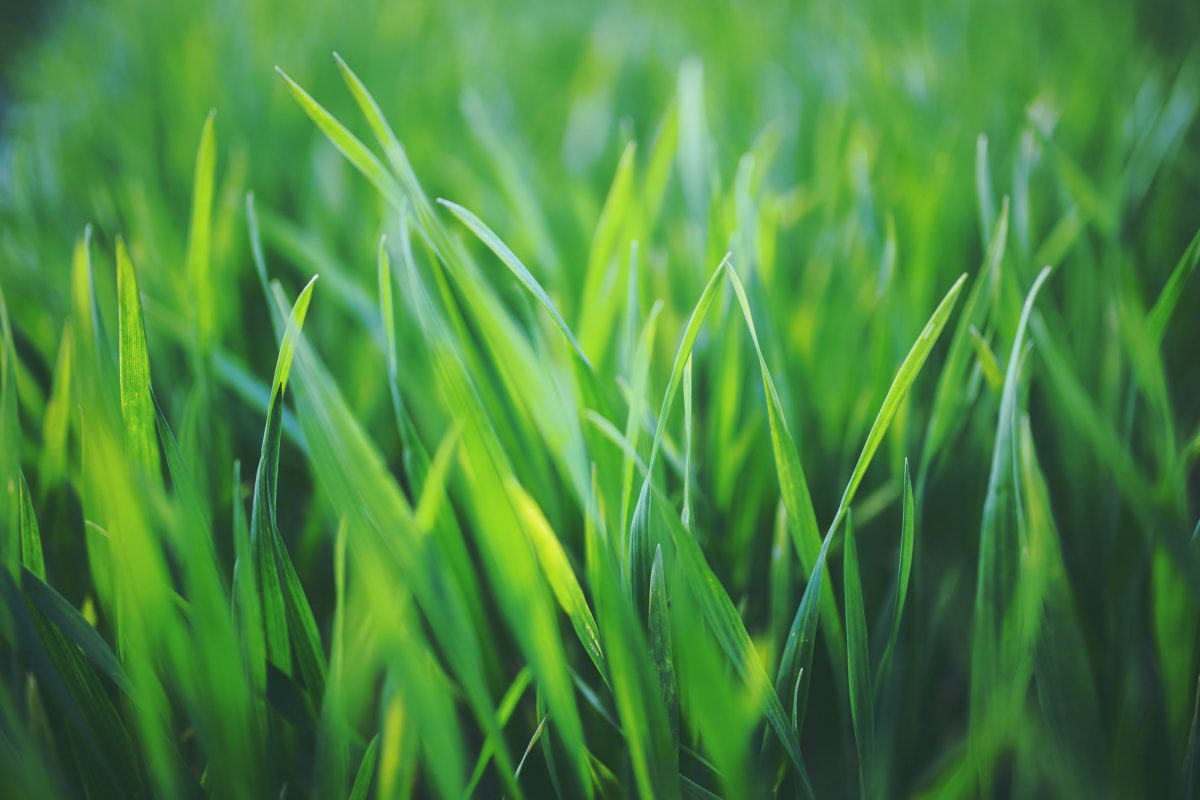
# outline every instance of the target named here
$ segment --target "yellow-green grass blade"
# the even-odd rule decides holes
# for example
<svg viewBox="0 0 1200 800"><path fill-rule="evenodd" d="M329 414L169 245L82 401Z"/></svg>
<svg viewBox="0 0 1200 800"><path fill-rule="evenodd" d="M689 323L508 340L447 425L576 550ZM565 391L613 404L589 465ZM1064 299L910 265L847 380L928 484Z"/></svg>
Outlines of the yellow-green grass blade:
<svg viewBox="0 0 1200 800"><path fill-rule="evenodd" d="M126 441L130 457L147 475L159 476L160 460L156 432L156 419L151 396L150 366L137 277L123 240L118 237L116 244L117 283L119 311L119 353L121 409L126 431Z"/></svg>

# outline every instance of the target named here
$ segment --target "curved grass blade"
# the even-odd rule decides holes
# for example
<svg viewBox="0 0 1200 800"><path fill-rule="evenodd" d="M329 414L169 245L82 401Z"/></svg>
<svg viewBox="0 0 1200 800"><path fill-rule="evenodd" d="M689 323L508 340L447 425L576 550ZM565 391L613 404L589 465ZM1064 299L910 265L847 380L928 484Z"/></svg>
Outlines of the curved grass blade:
<svg viewBox="0 0 1200 800"><path fill-rule="evenodd" d="M255 570L260 596L268 658L286 675L291 676L291 647L293 635L300 638L295 643L305 681L314 681L307 686L318 698L323 687L323 661L314 622L309 626L312 616L281 540L276 521L276 492L281 438L282 400L300 332L316 280L315 275L298 297L287 325L276 363L261 454L256 475L250 528Z"/></svg>
<svg viewBox="0 0 1200 800"><path fill-rule="evenodd" d="M1048 266L1039 273L1026 298L1008 360L995 437L995 447L981 525L978 580L974 614L971 660L969 750L978 754L989 753L993 743L1012 723L1029 673L1021 666L1026 660L1022 610L1018 606L1020 547L1017 528L1020 511L1019 487L1015 482L1016 416L1019 378L1026 331L1038 291L1050 274ZM983 792L991 787L992 762L981 757L975 760Z"/></svg>
<svg viewBox="0 0 1200 800"><path fill-rule="evenodd" d="M397 208L402 208L404 204L403 194L395 179L373 153L310 95L277 66L276 71L284 80L302 109L343 155Z"/></svg>
<svg viewBox="0 0 1200 800"><path fill-rule="evenodd" d="M730 256L726 255L712 274L685 327L661 407L650 455L647 464L647 471L629 526L628 559L628 589L638 608L642 608L642 599L648 596L648 582L652 556L649 525L651 495L650 488L655 463L663 438L668 417L685 365L688 360L702 324L714 299L722 276L729 264Z"/></svg>
<svg viewBox="0 0 1200 800"><path fill-rule="evenodd" d="M543 572L560 606L567 615L580 641L602 678L608 681L608 673L596 623L571 565L561 543L535 501L511 476L506 482L506 488L519 516L523 521L526 534L535 551Z"/></svg>
<svg viewBox="0 0 1200 800"><path fill-rule="evenodd" d="M735 270L731 266L728 275L738 300L758 358L767 407L772 447L781 494L794 547L800 559L803 570L811 573L821 546L821 538L809 487L794 441L788 429L781 401L767 366L744 287ZM828 632L833 661L837 664L844 662L842 625L833 596L831 586L827 585L822 589L824 593L824 619ZM787 683L776 686L781 691L793 683L789 673Z"/></svg>
<svg viewBox="0 0 1200 800"><path fill-rule="evenodd" d="M451 201L439 198L437 202L446 208L475 234L502 262L527 289L549 315L570 346L576 357L591 370L591 363L558 310L541 285L511 250L494 232L474 214L465 208Z"/></svg>

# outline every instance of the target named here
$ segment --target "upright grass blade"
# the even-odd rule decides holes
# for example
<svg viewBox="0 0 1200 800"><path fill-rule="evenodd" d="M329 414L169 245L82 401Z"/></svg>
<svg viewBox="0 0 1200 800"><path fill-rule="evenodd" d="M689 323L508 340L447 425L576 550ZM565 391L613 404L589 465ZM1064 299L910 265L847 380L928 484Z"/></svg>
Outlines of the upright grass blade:
<svg viewBox="0 0 1200 800"><path fill-rule="evenodd" d="M375 734L371 740L362 758L349 795L349 800L367 800L375 771L379 748L379 734Z"/></svg>
<svg viewBox="0 0 1200 800"><path fill-rule="evenodd" d="M628 581L630 594L641 608L641 602L635 599L648 597L648 583L651 564L650 513L650 487L657 455L661 446L669 413L685 366L688 360L702 324L715 297L720 280L729 263L727 255L713 272L684 329L662 404L647 466L648 471L642 485L629 527Z"/></svg>
<svg viewBox="0 0 1200 800"><path fill-rule="evenodd" d="M786 421L781 401L767 366L744 287L735 270L731 267L728 274L739 303L757 355L766 399L772 448L781 495L793 544L805 573L813 570L822 543L806 477ZM842 626L830 585L823 588L824 614L833 661L836 665L844 662ZM789 673L787 685L777 685L777 690L785 692L793 679Z"/></svg>
<svg viewBox="0 0 1200 800"><path fill-rule="evenodd" d="M276 521L276 496L280 450L283 397L296 347L315 283L315 276L297 298L284 335L276 365L261 453L256 476L250 527L256 578L261 597L264 627L268 658L287 675L291 674L293 644L301 673L310 692L318 698L323 694L325 673L324 659L313 615L281 538Z"/></svg>
<svg viewBox="0 0 1200 800"><path fill-rule="evenodd" d="M117 285L119 312L119 345L121 410L125 425L127 446L132 460L149 475L158 477L160 464L156 430L156 418L151 397L150 370L141 302L136 274L123 240L118 237L116 243Z"/></svg>
<svg viewBox="0 0 1200 800"><path fill-rule="evenodd" d="M911 575L915 538L915 505L908 460L905 459L903 484L901 536L896 581L896 592L893 604L893 612L886 645L876 673L875 684L875 695L879 694L880 686L889 668L893 652L898 638Z"/></svg>
<svg viewBox="0 0 1200 800"><path fill-rule="evenodd" d="M965 407L971 398L971 393L962 391L969 378L971 344L970 333L971 328L984 329L985 321L1000 283L1002 263L1008 236L1009 205L1006 199L992 229L982 269L974 279L964 303L963 311L951 335L946 358L935 389L921 452L918 473L918 497L922 482L928 477L928 469L936 455L961 423Z"/></svg>
<svg viewBox="0 0 1200 800"><path fill-rule="evenodd" d="M636 143L629 142L622 153L597 223L589 251L582 292L581 316L579 321L580 339L584 351L590 353L594 363L604 363L611 338L609 333L616 324L618 307L624 282L623 273L618 269L613 269L613 258L618 258L626 243L623 238L634 202Z"/></svg>
<svg viewBox="0 0 1200 800"><path fill-rule="evenodd" d="M875 796L875 733L874 692L870 664L870 652L857 551L851 518L848 513L845 528L845 545L843 551L844 580L850 705L855 736L858 748L861 793L864 797Z"/></svg>
<svg viewBox="0 0 1200 800"><path fill-rule="evenodd" d="M202 130L195 163L191 217L187 254L187 271L201 352L207 352L211 345L215 330L216 316L216 296L211 257L212 227L212 209L214 189L216 148L214 132L216 113L214 108L207 116Z"/></svg>
<svg viewBox="0 0 1200 800"><path fill-rule="evenodd" d="M977 756L975 765L982 790L990 790L994 768L983 756L997 739L1002 741L1014 725L1028 677L1028 611L1020 606L1021 543L1017 526L1021 511L1020 487L1015 483L1017 434L1016 421L1020 370L1025 333L1038 291L1050 274L1048 266L1039 273L1025 300L1008 363L996 431L994 453L982 520L978 578L972 639L969 748Z"/></svg>
<svg viewBox="0 0 1200 800"><path fill-rule="evenodd" d="M23 473L18 471L19 482L20 556L20 564L41 580L45 581L45 568L40 533L34 511L29 488Z"/></svg>
<svg viewBox="0 0 1200 800"><path fill-rule="evenodd" d="M1150 310L1148 323L1151 331L1157 340L1161 340L1177 306L1187 280L1196 270L1197 265L1200 264L1200 231L1198 231L1171 273L1158 298Z"/></svg>
<svg viewBox="0 0 1200 800"><path fill-rule="evenodd" d="M648 623L650 654L658 674L661 693L671 734L672 748L677 761L679 744L679 716L668 600L663 563L661 544L656 550L651 572Z"/></svg>
<svg viewBox="0 0 1200 800"><path fill-rule="evenodd" d="M677 761L672 756L670 727L662 700L659 679L652 665L649 649L634 612L617 578L619 574L610 542L589 522L585 529L588 582L595 596L602 640L608 660L612 690L638 792L642 797L673 797L679 795Z"/></svg>
<svg viewBox="0 0 1200 800"><path fill-rule="evenodd" d="M899 368L870 430L832 523L826 533L790 630L781 659L776 685L782 687L795 686L795 729L800 729L807 706L808 675L811 671L812 647L820 605L820 597L825 558L843 517L846 513L863 476L886 432L946 324L965 280L965 275L958 279L933 313Z"/></svg>
<svg viewBox="0 0 1200 800"><path fill-rule="evenodd" d="M64 327L59 347L50 399L47 403L42 428L42 449L38 464L38 472L41 477L44 495L47 489L60 483L66 474L69 457L67 450L71 407L72 367L74 359L72 330L69 322Z"/></svg>

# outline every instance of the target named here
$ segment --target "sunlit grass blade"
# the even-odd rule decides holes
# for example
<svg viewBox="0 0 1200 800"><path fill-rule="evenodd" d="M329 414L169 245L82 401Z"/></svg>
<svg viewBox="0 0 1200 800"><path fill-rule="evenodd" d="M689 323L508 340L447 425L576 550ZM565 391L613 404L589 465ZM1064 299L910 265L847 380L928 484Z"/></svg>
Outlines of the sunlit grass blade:
<svg viewBox="0 0 1200 800"><path fill-rule="evenodd" d="M254 572L260 595L268 659L287 675L291 675L293 636L302 635L302 641L297 642L297 651L311 649L310 632L301 622L301 630L294 630L291 608L298 605L298 599L293 597L294 572L286 574L284 564L290 569L276 524L276 490L278 474L283 396L299 336L314 287L315 276L299 296L293 308L277 359L261 453L256 475L250 524L251 544L254 555ZM312 669L311 654L307 654L302 661L308 671ZM298 623L303 614L296 614Z"/></svg>
<svg viewBox="0 0 1200 800"><path fill-rule="evenodd" d="M158 477L160 467L155 414L151 397L150 367L137 278L123 240L118 237L116 246L117 281L119 312L120 395L122 415L124 419L127 445L131 458L149 475Z"/></svg>
<svg viewBox="0 0 1200 800"><path fill-rule="evenodd" d="M39 461L38 472L42 480L43 492L57 485L66 474L69 455L67 451L71 408L72 366L74 361L72 328L69 323L63 329L54 372L54 381L42 425L42 449Z"/></svg>
<svg viewBox="0 0 1200 800"><path fill-rule="evenodd" d="M687 322L675 359L659 413L657 426L647 464L648 472L643 482L629 525L627 568L628 572L628 590L640 607L642 598L647 597L652 545L650 538L650 484L657 455L661 447L669 414L682 374L702 325L715 297L722 276L729 262L728 255L713 272Z"/></svg>
<svg viewBox="0 0 1200 800"><path fill-rule="evenodd" d="M622 271L614 268L614 258L619 260L625 243L622 238L633 202L634 175L636 164L636 145L630 141L621 155L593 235L583 282L581 316L578 325L581 345L595 363L603 363L608 350L611 329L616 325L618 305L624 284Z"/></svg>
<svg viewBox="0 0 1200 800"><path fill-rule="evenodd" d="M560 606L567 615L580 641L602 678L607 679L607 669L596 623L571 565L561 543L535 501L515 480L510 478L505 485L519 515L523 519L526 534L532 544L544 575Z"/></svg>
<svg viewBox="0 0 1200 800"><path fill-rule="evenodd" d="M511 250L486 224L470 211L451 201L439 198L438 202L445 207L477 236L504 264L534 297L547 313L569 344L574 354L590 368L591 364L566 322L541 285Z"/></svg>
<svg viewBox="0 0 1200 800"><path fill-rule="evenodd" d="M191 217L187 253L187 271L201 352L208 350L215 331L216 299L211 253L212 235L212 210L214 189L216 149L214 132L216 112L214 108L207 116L202 130L195 163Z"/></svg>
<svg viewBox="0 0 1200 800"><path fill-rule="evenodd" d="M276 67L277 72L287 84L293 96L307 115L338 149L384 196L398 208L403 207L403 194L395 179L373 153L344 126L281 69Z"/></svg>

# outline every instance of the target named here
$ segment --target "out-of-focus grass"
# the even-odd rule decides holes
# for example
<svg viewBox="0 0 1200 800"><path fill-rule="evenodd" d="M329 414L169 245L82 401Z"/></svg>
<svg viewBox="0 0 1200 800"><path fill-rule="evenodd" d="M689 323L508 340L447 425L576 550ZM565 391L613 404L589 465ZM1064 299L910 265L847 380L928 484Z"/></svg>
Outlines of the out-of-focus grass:
<svg viewBox="0 0 1200 800"><path fill-rule="evenodd" d="M0 482L4 527L0 581L0 783L18 796L600 796L1190 795L1194 788L1200 570L1196 539L1200 372L1197 368L1200 59L1197 8L1084 2L740 4L560 5L209 3L114 1L101 7L62 3L6 58L0 156Z"/></svg>

